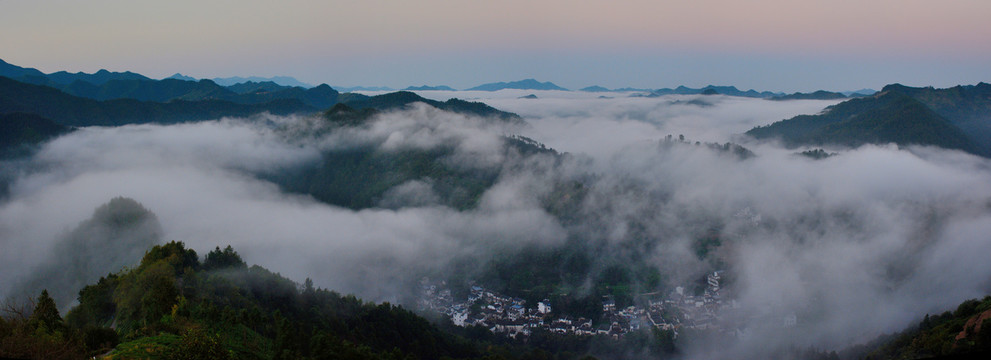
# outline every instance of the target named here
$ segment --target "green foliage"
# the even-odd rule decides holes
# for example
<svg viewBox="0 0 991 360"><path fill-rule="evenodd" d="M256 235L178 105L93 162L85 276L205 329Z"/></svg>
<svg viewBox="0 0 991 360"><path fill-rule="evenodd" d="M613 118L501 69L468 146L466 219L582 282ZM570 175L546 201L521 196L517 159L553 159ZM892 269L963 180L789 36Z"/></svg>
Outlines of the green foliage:
<svg viewBox="0 0 991 360"><path fill-rule="evenodd" d="M483 328L455 328L447 321L444 330L404 308L386 303L377 305L315 287L309 278L301 285L258 266L246 267L232 247L215 248L200 265L194 251L178 241L151 248L136 268L109 275L80 291L80 304L69 313L69 328L57 317L53 301L43 293L38 302L37 315L22 322L25 329L29 322L47 330L62 324L63 335L18 330L7 320L0 321L0 346L13 340L37 348L62 346L71 349L72 358L100 354L114 346L110 359L225 359L400 359L439 358L575 359L596 351L624 353L624 347L649 348L648 354L667 354L673 345L663 341L665 334L642 333L617 342L610 339L572 337L539 333L527 344L494 334ZM555 307L601 311L600 293L583 297L555 297ZM603 272L602 277L617 284L635 280L639 272L617 267ZM116 325L117 332L105 326L109 322ZM0 352L0 356L29 352Z"/></svg>
<svg viewBox="0 0 991 360"><path fill-rule="evenodd" d="M820 149L813 149L800 152L799 155L807 157L814 160L819 160L828 158L837 155L834 153L827 153L824 149L818 148Z"/></svg>
<svg viewBox="0 0 991 360"><path fill-rule="evenodd" d="M247 268L246 264L230 245L222 250L218 246L212 251L207 254L202 267L204 271L208 271L218 269L226 269L230 268L234 269Z"/></svg>
<svg viewBox="0 0 991 360"><path fill-rule="evenodd" d="M287 173L271 179L290 191L308 194L323 202L355 209L360 209L379 206L386 192L399 185L416 180L429 184L445 204L461 209L474 207L483 192L497 180L497 170L471 169L461 169L447 163L443 160L455 150L449 146L430 149L407 149L389 152L376 150L372 147L363 147L324 153L321 162L296 173Z"/></svg>
<svg viewBox="0 0 991 360"><path fill-rule="evenodd" d="M96 326L109 326L113 321L116 311L116 305L113 300L113 295L116 291L119 279L116 274L109 274L105 277L102 277L96 284L88 285L79 291L79 305L70 310L65 319L71 327L82 328L88 324Z"/></svg>
<svg viewBox="0 0 991 360"><path fill-rule="evenodd" d="M180 336L168 333L151 336L141 337L118 345L104 360L128 360L133 359L156 360L168 360L172 349L181 341Z"/></svg>
<svg viewBox="0 0 991 360"><path fill-rule="evenodd" d="M116 306L116 319L119 331L127 337L138 336L143 333L152 332L170 324L162 322L164 316L171 313L173 307L180 299L181 290L179 284L187 273L192 275L199 266L198 258L195 251L185 248L183 243L174 241L167 244L156 246L147 252L138 268L120 277L118 285L114 293L114 302Z"/></svg>
<svg viewBox="0 0 991 360"><path fill-rule="evenodd" d="M23 308L7 304L3 310L4 317L0 317L0 358L33 359L78 359L86 356L87 350L78 338L77 334L71 331L66 327L59 314L54 300L49 296L47 290L43 290L35 302L32 312L28 316Z"/></svg>
<svg viewBox="0 0 991 360"><path fill-rule="evenodd" d="M171 346L166 357L169 360L221 360L233 358L230 351L223 345L218 336L208 334L200 328L193 327L184 331L178 342Z"/></svg>
<svg viewBox="0 0 991 360"><path fill-rule="evenodd" d="M893 336L888 341L881 341L867 354L866 359L895 359L956 356L966 355L991 354L991 304L991 295L981 300L972 299L962 302L955 311L934 315L927 314L918 325Z"/></svg>
<svg viewBox="0 0 991 360"><path fill-rule="evenodd" d="M36 305L28 321L28 325L37 331L47 334L54 334L58 332L64 332L65 326L53 299L49 295L47 290L43 290L36 301Z"/></svg>

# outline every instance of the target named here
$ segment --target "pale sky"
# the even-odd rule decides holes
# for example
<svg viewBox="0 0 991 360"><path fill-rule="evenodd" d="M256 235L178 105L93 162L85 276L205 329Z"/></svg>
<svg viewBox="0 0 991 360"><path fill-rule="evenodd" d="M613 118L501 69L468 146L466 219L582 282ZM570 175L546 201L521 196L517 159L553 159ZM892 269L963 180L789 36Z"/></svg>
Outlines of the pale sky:
<svg viewBox="0 0 991 360"><path fill-rule="evenodd" d="M488 82L534 78L574 89L592 85L653 88L715 84L776 91L853 90L899 82L907 85L943 87L991 80L991 0L811 0L543 1L539 0L297 1L0 1L0 60L50 73L58 70L93 72L103 68L114 71L135 71L156 79L179 72L196 78L287 75L312 84L381 86L440 85L465 88Z"/></svg>

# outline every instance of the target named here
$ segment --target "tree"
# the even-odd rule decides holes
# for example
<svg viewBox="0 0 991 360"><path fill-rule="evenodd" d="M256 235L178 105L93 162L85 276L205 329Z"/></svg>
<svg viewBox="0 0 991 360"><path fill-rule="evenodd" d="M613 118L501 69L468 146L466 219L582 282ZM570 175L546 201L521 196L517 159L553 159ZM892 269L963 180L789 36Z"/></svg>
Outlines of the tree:
<svg viewBox="0 0 991 360"><path fill-rule="evenodd" d="M239 255L229 244L227 247L222 250L218 246L212 251L207 254L203 264L204 270L208 270L232 268L237 268L242 269L247 267L246 264Z"/></svg>
<svg viewBox="0 0 991 360"><path fill-rule="evenodd" d="M213 336L206 334L201 328L193 328L184 332L180 340L168 355L168 360L197 360L202 359L206 360L221 359L232 359L230 352L220 343L218 336Z"/></svg>
<svg viewBox="0 0 991 360"><path fill-rule="evenodd" d="M33 329L49 334L53 334L57 332L64 332L65 326L54 301L49 295L47 289L41 291L41 293L37 300L34 310L29 318L29 326Z"/></svg>

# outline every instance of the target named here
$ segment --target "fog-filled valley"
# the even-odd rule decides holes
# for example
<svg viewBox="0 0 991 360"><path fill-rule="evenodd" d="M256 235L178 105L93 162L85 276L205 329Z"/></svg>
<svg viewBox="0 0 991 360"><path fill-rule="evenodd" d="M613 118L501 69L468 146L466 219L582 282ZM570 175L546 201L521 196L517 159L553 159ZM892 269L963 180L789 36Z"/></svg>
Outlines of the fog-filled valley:
<svg viewBox="0 0 991 360"><path fill-rule="evenodd" d="M718 331L682 331L677 358L759 358L783 349L806 347L836 352L917 323L922 315L951 310L962 301L991 294L991 241L991 160L976 155L928 146L866 145L857 148L823 147L824 156L807 156L809 148L787 148L773 140L759 141L744 135L747 130L798 115L818 113L841 100L770 100L718 95L672 95L649 97L576 92L504 90L496 92L421 91L420 96L440 101L458 97L521 115L521 122L443 111L422 103L377 113L365 120L342 124L322 115L260 115L167 125L152 124L80 128L41 144L27 156L1 160L0 243L0 297L21 300L48 288L63 312L76 303L76 292L108 274L135 267L150 246L176 240L201 253L231 245L248 264L256 264L299 282L308 278L318 287L415 308L422 279L444 280L458 295L477 285L526 300L529 305L548 298L562 316L600 316L604 297L622 307L645 303L652 294L668 294L681 287L701 295L707 275L719 270L722 277L721 303L727 308Z"/></svg>

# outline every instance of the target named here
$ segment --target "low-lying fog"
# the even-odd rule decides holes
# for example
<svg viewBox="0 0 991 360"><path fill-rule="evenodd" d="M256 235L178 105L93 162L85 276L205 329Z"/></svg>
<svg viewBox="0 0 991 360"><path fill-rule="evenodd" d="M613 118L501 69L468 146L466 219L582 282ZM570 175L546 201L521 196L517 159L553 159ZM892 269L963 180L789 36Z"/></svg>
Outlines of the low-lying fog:
<svg viewBox="0 0 991 360"><path fill-rule="evenodd" d="M420 92L426 97L444 100L455 97L484 101L498 109L520 113L530 125L520 130L488 125L484 121L418 107L381 116L372 126L311 137L294 137L295 129L314 125L306 118L261 116L168 126L145 125L114 128L84 128L45 144L30 161L2 164L17 175L0 209L0 296L19 296L55 279L27 279L52 262L60 242L79 233L81 224L94 217L94 210L117 196L131 198L156 215L161 227L147 230L162 241L181 240L201 254L230 243L249 264L258 264L298 281L310 276L316 285L378 301L396 301L419 270L442 269L455 256L489 257L493 253L526 245L557 246L577 230L600 238L618 249L632 238L627 228L633 218L647 225L647 234L658 242L649 255L656 266L677 279L691 278L702 267L690 249L699 222L720 219L723 244L716 253L736 280L728 292L756 316L732 351L754 351L780 344L837 348L905 327L927 313L942 312L963 300L991 293L991 163L986 159L942 149L868 146L857 149L827 149L839 155L815 161L772 143L752 143L739 135L749 129L800 114L816 113L837 101L776 101L718 96L669 96L634 99L625 95L543 91L505 91L497 92ZM460 211L438 205L423 182L408 182L389 194L405 205L356 211L322 204L306 196L287 194L258 175L277 173L319 159L322 150L372 144L385 151L456 143L455 162L468 166L503 162L501 134L518 133L575 156L557 165L540 156L514 160L523 166L503 174L474 210ZM586 225L564 226L534 199L549 192L552 180L586 178L591 191L580 209ZM744 160L693 142L741 143L757 155ZM120 270L98 257L87 262L98 274ZM782 330L773 323L790 314L799 318L798 329ZM676 141L682 134L691 146L662 147L658 142L670 134ZM533 92L538 99L518 99Z"/></svg>

